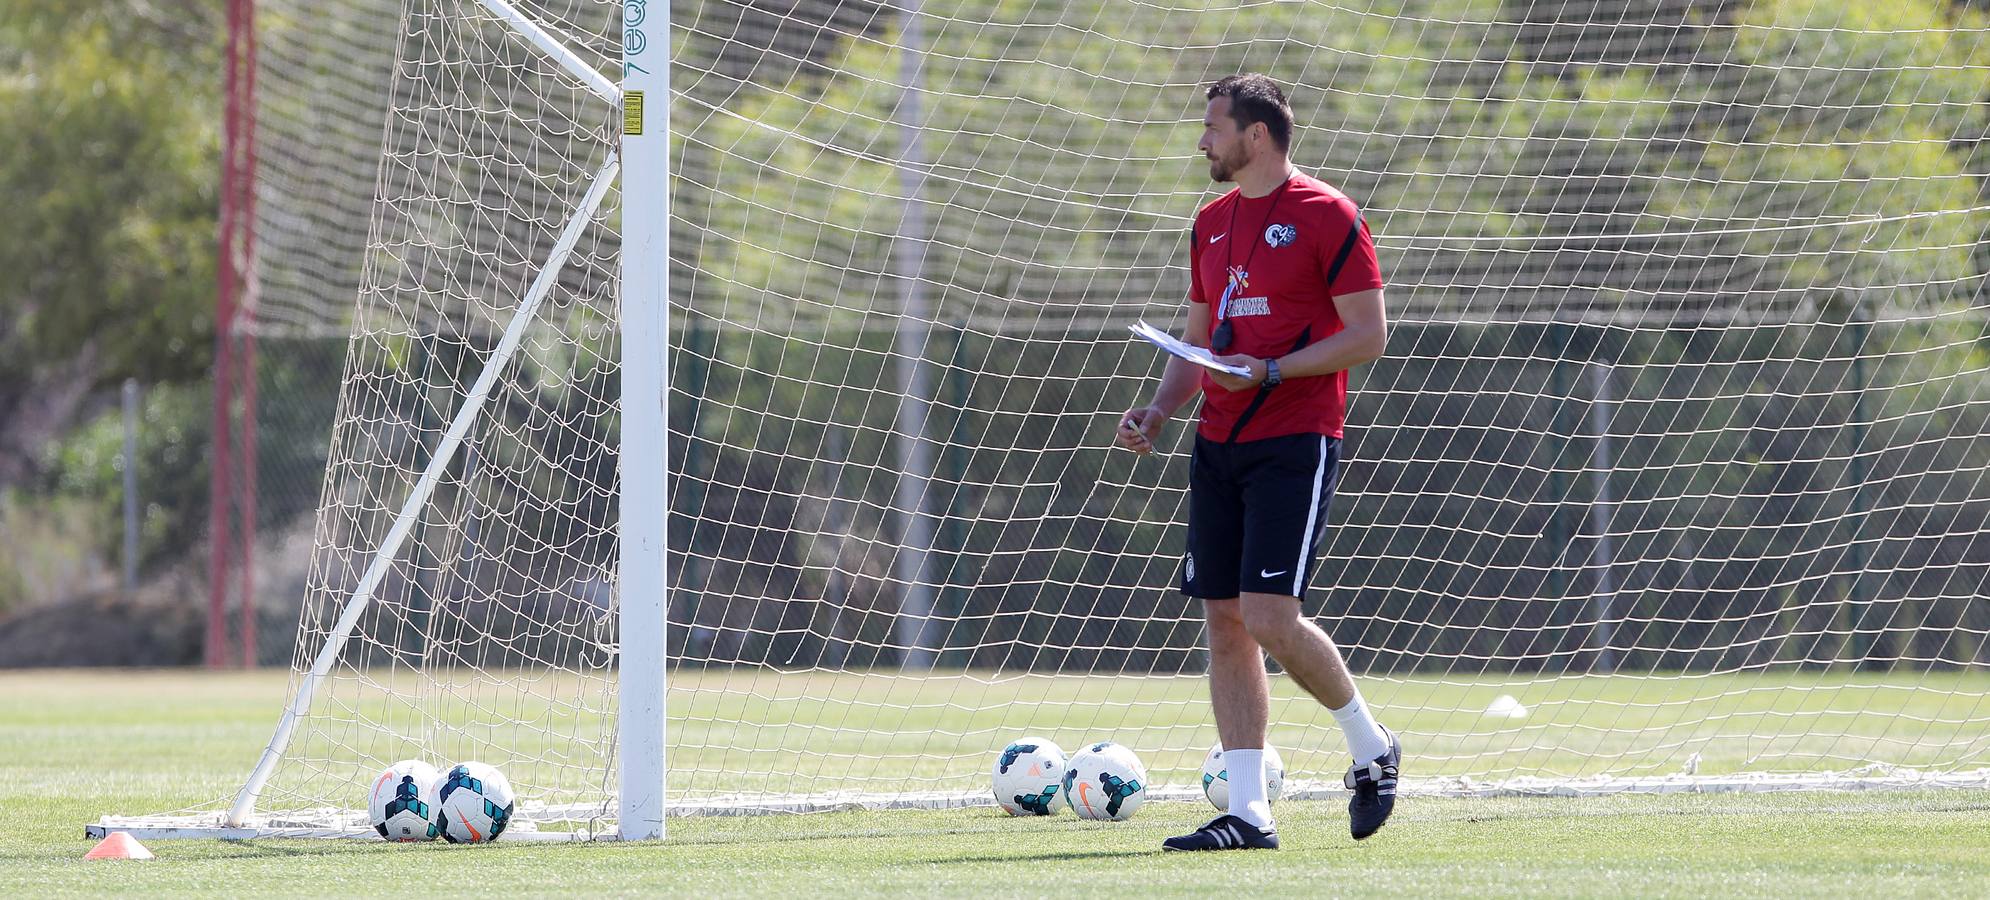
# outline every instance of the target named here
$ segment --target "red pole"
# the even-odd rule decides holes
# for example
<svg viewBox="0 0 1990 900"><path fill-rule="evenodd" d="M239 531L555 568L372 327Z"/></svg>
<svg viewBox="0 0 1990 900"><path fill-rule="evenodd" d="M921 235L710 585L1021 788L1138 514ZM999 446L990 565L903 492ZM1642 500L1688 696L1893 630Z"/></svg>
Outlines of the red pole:
<svg viewBox="0 0 1990 900"><path fill-rule="evenodd" d="M236 32L242 40L238 61L241 90L237 119L237 136L242 154L238 169L237 225L239 230L236 254L242 309L252 317L258 299L254 282L257 161L256 122L256 69L257 47L254 29L254 0L237 0L240 10ZM242 329L240 392L244 401L240 423L241 459L239 513L242 542L238 561L241 568L241 638L243 667L254 668L257 664L256 616L258 607L254 585L255 546L257 534L257 345L253 327Z"/></svg>
<svg viewBox="0 0 1990 900"><path fill-rule="evenodd" d="M215 343L212 446L210 478L210 537L209 602L204 660L209 668L221 668L227 663L226 612L229 583L229 551L234 539L229 528L232 472L229 449L232 443L232 396L233 362L231 335L235 303L235 280L232 248L236 219L236 186L238 175L235 153L238 128L237 77L236 60L239 44L239 23L231 8L224 72L224 124L217 255L217 290L214 325Z"/></svg>
<svg viewBox="0 0 1990 900"><path fill-rule="evenodd" d="M257 666L256 597L254 590L254 572L256 528L257 449L256 432L256 340L253 333L244 331L241 350L243 413L241 428L239 499L241 544L238 562L241 568L241 608L240 631L242 666L249 668Z"/></svg>

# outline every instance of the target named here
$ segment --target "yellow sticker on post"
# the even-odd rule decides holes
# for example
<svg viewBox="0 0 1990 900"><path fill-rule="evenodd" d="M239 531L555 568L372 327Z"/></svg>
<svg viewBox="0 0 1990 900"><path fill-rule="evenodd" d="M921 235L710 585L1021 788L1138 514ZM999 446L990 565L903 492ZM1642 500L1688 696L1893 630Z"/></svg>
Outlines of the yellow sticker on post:
<svg viewBox="0 0 1990 900"><path fill-rule="evenodd" d="M644 97L642 91L625 91L623 96L624 130L624 135L635 135L639 136L643 134L644 114Z"/></svg>

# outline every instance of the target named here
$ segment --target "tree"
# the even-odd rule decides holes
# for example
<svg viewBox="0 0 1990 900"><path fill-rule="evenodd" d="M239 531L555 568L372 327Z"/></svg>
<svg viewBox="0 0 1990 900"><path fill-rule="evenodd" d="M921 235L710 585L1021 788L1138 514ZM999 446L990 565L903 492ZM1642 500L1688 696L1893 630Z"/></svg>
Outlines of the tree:
<svg viewBox="0 0 1990 900"><path fill-rule="evenodd" d="M0 395L0 490L20 484L43 468L48 443L113 402L113 386L130 376L150 384L189 384L205 378L211 361L219 87L219 0L177 0L136 6L107 0L54 4L23 0L0 0L0 134L9 135L0 169L0 257L0 381L11 388Z"/></svg>
<svg viewBox="0 0 1990 900"><path fill-rule="evenodd" d="M35 546L9 547L0 556L0 609L23 595L17 556L54 550L69 558L116 558L119 541L121 432L116 389L128 377L146 386L136 465L142 497L142 565L199 558L188 551L205 538L211 405L208 383L214 344L213 302L223 20L221 0L163 0L142 4L95 0L61 4L0 0L0 209L0 351L0 513L12 533L37 534ZM263 357L263 465L266 472L319 474L332 391L319 373L336 365L337 348L297 345ZM278 491L258 507L262 523L289 521L316 493ZM36 597L49 600L62 586L46 579Z"/></svg>

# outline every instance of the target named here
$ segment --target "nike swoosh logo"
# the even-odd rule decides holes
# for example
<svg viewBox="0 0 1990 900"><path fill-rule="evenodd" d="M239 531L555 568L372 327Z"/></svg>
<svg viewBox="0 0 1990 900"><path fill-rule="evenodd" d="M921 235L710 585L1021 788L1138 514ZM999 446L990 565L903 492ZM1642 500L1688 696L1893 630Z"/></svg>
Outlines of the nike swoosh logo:
<svg viewBox="0 0 1990 900"><path fill-rule="evenodd" d="M1212 244L1220 240L1227 235L1227 231L1223 233L1213 236L1209 239L1208 243Z"/></svg>
<svg viewBox="0 0 1990 900"><path fill-rule="evenodd" d="M1287 570L1275 571L1277 572L1261 570L1260 577L1267 578L1276 577L1285 574Z"/></svg>

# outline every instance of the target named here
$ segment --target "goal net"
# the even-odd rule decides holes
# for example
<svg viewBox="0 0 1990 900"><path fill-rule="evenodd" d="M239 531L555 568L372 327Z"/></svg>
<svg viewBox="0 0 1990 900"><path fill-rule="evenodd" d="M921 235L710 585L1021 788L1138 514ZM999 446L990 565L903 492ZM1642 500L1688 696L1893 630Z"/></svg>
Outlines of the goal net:
<svg viewBox="0 0 1990 900"><path fill-rule="evenodd" d="M322 251L359 223L316 217L315 194L268 188L264 316L349 325L349 351L321 509L286 722L229 824L293 833L354 828L369 776L400 757L495 763L520 791L522 829L612 836L625 763L661 760L670 813L984 803L991 753L1024 733L1071 747L1110 738L1142 755L1159 796L1188 798L1215 730L1206 704L1200 609L1179 594L1189 422L1178 418L1152 458L1110 449L1116 415L1149 396L1162 364L1126 325L1182 321L1189 217L1219 192L1195 148L1207 83L1245 69L1286 84L1297 116L1293 161L1355 197L1377 238L1392 325L1387 356L1353 374L1343 479L1308 608L1341 644L1372 707L1404 739L1406 792L1687 790L1986 783L1990 694L1990 439L1990 18L1943 0L1217 2L745 0L424 0L314 4L264 3L265 41L308 60L263 74L268 134L301 109L325 118L327 178L365 159L371 201L354 285ZM612 191L626 116L624 49L667 39L671 81L646 92L650 131L669 125L668 188ZM1300 797L1333 795L1347 754L1330 716L1275 677L1271 734ZM665 364L668 489L628 494L628 423L659 400L624 390L625 363L649 353ZM667 661L661 745L621 737L620 662L639 643ZM668 339L629 347L618 275L631 262L668 269ZM667 583L625 580L618 527L632 507L669 516ZM303 86L388 47L377 92L334 97ZM634 603L661 605L663 633L636 640L620 623Z"/></svg>

